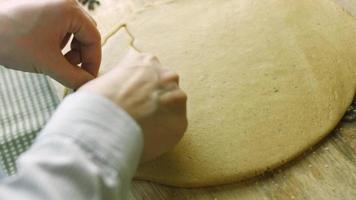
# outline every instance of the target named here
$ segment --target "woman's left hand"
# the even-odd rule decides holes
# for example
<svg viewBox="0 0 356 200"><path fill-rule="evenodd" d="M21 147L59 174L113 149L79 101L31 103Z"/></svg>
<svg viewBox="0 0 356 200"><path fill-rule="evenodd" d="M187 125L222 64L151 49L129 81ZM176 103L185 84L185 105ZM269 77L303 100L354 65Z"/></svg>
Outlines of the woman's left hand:
<svg viewBox="0 0 356 200"><path fill-rule="evenodd" d="M42 73L50 76L68 87L75 89L97 76L101 60L101 40L99 31L97 30L95 21L85 12L75 0L38 0L34 1L22 0L10 1L0 4L0 64L13 69L29 72ZM62 50L67 43L71 35L74 35L71 45L71 50L63 56Z"/></svg>

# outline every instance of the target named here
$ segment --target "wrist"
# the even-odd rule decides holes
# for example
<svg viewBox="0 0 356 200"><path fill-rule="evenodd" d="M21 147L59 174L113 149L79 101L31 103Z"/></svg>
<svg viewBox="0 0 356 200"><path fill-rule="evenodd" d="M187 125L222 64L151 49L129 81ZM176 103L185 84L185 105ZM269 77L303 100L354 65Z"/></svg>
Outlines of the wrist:
<svg viewBox="0 0 356 200"><path fill-rule="evenodd" d="M122 109L103 96L92 94L88 92L77 92L66 97L44 129L38 140L40 140L54 136L62 136L72 138L81 146L85 149L92 152L97 152L95 161L99 162L98 165L108 165L112 168L117 170L124 169L130 171L130 176L133 176L134 170L137 166L141 156L143 145L143 135L140 126ZM104 160L108 163L99 163ZM127 169L128 166L133 169Z"/></svg>

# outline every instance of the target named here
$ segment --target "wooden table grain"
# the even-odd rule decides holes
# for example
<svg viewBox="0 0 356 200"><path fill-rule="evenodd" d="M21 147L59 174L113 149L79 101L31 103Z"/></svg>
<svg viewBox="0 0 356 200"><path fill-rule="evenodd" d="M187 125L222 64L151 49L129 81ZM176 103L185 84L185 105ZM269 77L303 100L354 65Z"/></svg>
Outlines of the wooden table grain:
<svg viewBox="0 0 356 200"><path fill-rule="evenodd" d="M142 181L134 181L132 189L129 200L210 200L259 199L279 199L283 200L288 199L298 199L323 200L327 199L344 200L351 200L356 199L356 153L356 122L351 123L342 123L335 131L304 155L275 171L267 173L262 176L246 182L198 189L185 189L170 187Z"/></svg>
<svg viewBox="0 0 356 200"><path fill-rule="evenodd" d="M273 172L269 172L259 177L248 181L215 187L192 189L175 188L144 181L134 181L132 187L128 200L233 200L237 199L242 200L262 200L266 199L291 200L303 199L310 200L352 200L356 198L356 121L353 122L344 122L339 124L338 128L317 145L298 158ZM333 0L341 6L352 15L356 16L356 0ZM127 0L136 4L153 2L156 0ZM109 5L108 1L114 3L125 2L125 0L107 0L104 5Z"/></svg>

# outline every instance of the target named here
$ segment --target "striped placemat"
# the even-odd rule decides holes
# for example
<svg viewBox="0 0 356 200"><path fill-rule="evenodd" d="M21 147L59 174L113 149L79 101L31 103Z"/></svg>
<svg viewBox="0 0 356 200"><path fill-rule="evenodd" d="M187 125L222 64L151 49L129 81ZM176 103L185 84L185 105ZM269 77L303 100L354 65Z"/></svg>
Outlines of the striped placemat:
<svg viewBox="0 0 356 200"><path fill-rule="evenodd" d="M0 141L0 164L7 174L14 174L16 171L15 159L22 153L27 150L36 136L47 121L59 103L59 99L55 91L47 77L43 75L22 72L18 71L10 70L0 66Z"/></svg>

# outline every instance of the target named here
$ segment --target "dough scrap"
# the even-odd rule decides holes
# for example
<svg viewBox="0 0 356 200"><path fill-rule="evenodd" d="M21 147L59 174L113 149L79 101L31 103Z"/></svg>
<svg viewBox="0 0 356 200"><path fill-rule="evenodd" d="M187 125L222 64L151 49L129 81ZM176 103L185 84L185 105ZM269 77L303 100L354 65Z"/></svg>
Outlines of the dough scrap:
<svg viewBox="0 0 356 200"><path fill-rule="evenodd" d="M140 165L136 178L179 187L201 187L229 183L252 177L277 167L292 159L311 147L328 134L336 126L354 97L356 89L356 21L331 1L325 0L227 0L223 1L211 0L178 0L162 5L149 7L133 14L125 22L135 37L135 45L141 50L153 53L159 57L164 66L171 67L181 75L181 86L188 94L188 114L190 125L186 135L176 148L154 161ZM128 47L123 38L123 32L112 36L104 47L104 71L109 70L113 62L122 56Z"/></svg>

